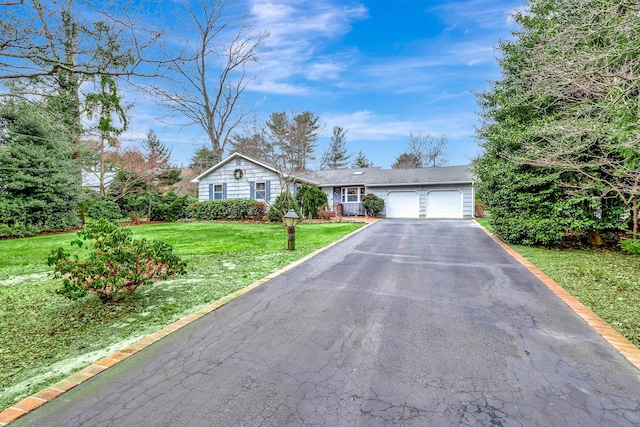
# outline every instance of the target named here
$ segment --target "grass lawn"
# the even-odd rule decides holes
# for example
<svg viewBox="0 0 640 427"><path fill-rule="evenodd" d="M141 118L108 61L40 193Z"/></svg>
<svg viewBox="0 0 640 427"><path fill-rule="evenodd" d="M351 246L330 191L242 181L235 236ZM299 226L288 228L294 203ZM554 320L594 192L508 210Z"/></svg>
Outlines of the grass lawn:
<svg viewBox="0 0 640 427"><path fill-rule="evenodd" d="M297 227L296 251L285 251L285 227L272 224L247 224L231 222L200 222L145 225L133 227L134 236L164 241L172 245L175 252L188 262L188 273L176 279L154 283L115 303L102 304L94 294L74 302L55 293L62 284L51 279L51 270L47 265L47 257L52 250L59 247L70 248L69 242L77 237L74 233L8 240L0 240L0 349L0 410L45 387L195 310L235 291L338 239L364 225L359 223L302 224Z"/></svg>
<svg viewBox="0 0 640 427"><path fill-rule="evenodd" d="M640 348L640 273L640 257L618 252L593 249L552 249L515 245L510 245L518 252L538 267L581 302L588 307L636 346ZM477 220L481 224L490 230L490 224L487 218Z"/></svg>

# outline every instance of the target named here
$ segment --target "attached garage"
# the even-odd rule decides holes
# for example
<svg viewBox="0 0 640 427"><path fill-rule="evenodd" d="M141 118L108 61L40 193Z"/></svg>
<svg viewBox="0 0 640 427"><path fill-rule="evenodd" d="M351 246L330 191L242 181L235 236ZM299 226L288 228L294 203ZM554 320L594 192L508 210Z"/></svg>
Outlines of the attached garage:
<svg viewBox="0 0 640 427"><path fill-rule="evenodd" d="M459 219L463 218L463 199L462 194L459 190L443 191L431 191L427 193L427 201L426 218L442 218Z"/></svg>
<svg viewBox="0 0 640 427"><path fill-rule="evenodd" d="M419 196L417 192L413 191L392 191L388 193L386 205L387 218L419 218Z"/></svg>

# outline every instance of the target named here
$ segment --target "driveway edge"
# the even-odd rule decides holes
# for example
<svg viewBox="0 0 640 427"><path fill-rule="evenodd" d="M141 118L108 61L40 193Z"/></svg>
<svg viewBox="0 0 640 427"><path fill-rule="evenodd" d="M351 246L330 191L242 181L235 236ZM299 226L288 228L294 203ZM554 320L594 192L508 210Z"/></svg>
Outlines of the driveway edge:
<svg viewBox="0 0 640 427"><path fill-rule="evenodd" d="M199 309L195 312L183 317L159 330L73 374L62 380L19 402L0 412L0 427L4 427L16 419L39 407L98 374L183 327L267 282L279 276L363 230L378 221L373 220L362 227L284 267L253 283Z"/></svg>
<svg viewBox="0 0 640 427"><path fill-rule="evenodd" d="M476 221L476 223L488 236L535 276L549 289L590 326L635 367L640 371L640 350L586 306L579 301L572 295L546 274L503 241L492 233L487 229Z"/></svg>

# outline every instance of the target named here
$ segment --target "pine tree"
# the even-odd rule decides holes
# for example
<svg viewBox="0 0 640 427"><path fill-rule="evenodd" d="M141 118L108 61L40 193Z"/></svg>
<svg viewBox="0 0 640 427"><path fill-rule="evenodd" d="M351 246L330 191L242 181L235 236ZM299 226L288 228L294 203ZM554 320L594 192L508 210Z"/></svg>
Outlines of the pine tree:
<svg viewBox="0 0 640 427"><path fill-rule="evenodd" d="M358 155L357 155L352 164L352 168L369 168L374 166L373 164L362 151L359 151Z"/></svg>
<svg viewBox="0 0 640 427"><path fill-rule="evenodd" d="M334 126L330 144L328 148L323 155L321 161L320 169L339 169L346 168L349 164L348 162L351 156L347 154L346 143L346 135L347 131L338 126Z"/></svg>

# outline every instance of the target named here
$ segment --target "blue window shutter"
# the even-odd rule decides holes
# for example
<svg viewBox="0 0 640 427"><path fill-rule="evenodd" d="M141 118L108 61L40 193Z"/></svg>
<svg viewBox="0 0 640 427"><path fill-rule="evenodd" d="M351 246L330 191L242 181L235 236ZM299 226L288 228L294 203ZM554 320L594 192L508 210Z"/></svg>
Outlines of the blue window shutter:
<svg viewBox="0 0 640 427"><path fill-rule="evenodd" d="M270 192L270 182L268 179L266 182L266 200L269 201L270 201L271 197Z"/></svg>
<svg viewBox="0 0 640 427"><path fill-rule="evenodd" d="M293 185L293 195L294 197L297 196L298 188L297 184L295 182Z"/></svg>
<svg viewBox="0 0 640 427"><path fill-rule="evenodd" d="M223 194L222 198L225 199L227 199L227 183L223 183Z"/></svg>
<svg viewBox="0 0 640 427"><path fill-rule="evenodd" d="M255 182L250 182L250 199L255 199Z"/></svg>
<svg viewBox="0 0 640 427"><path fill-rule="evenodd" d="M209 200L213 200L214 196L213 184L209 184Z"/></svg>

